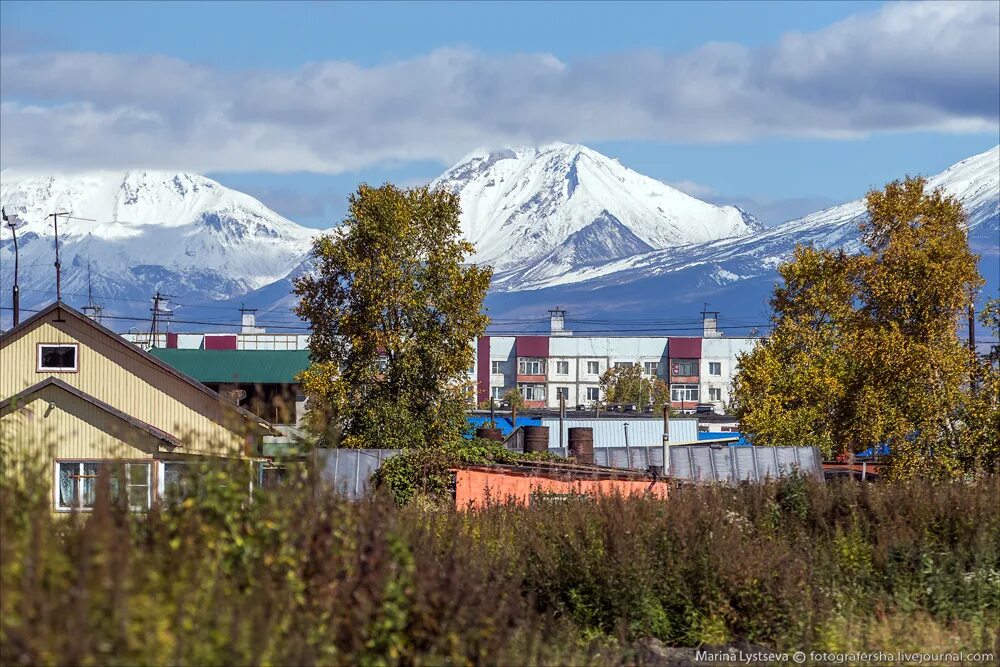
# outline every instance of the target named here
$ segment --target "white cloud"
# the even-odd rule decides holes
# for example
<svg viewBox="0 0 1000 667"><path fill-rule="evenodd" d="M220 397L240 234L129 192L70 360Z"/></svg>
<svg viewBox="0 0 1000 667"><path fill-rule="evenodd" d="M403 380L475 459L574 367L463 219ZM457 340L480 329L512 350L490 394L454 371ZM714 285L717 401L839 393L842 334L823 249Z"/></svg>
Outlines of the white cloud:
<svg viewBox="0 0 1000 667"><path fill-rule="evenodd" d="M311 64L294 71L226 72L172 58L82 53L4 54L0 62L3 103L0 107L0 159L4 165L26 168L173 168L203 171L346 171L389 161L432 160L451 163L473 146L533 143L555 140L590 142L622 139L698 142L740 141L770 137L856 137L878 132L928 130L953 132L996 131L1000 112L1000 3L896 3L810 33L788 33L775 44L758 48L712 43L682 55L649 51L609 55L563 62L548 54L488 55L464 49L440 49L420 57L370 68L339 61Z"/></svg>

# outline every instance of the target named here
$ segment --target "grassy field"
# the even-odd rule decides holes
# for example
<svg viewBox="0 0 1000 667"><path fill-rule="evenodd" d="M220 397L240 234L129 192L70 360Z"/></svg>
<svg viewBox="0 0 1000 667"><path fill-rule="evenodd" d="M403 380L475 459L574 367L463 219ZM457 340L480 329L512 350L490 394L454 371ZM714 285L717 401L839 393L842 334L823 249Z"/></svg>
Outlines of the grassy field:
<svg viewBox="0 0 1000 667"><path fill-rule="evenodd" d="M53 516L48 491L7 481L0 490L0 584L0 663L16 664L296 664L637 664L651 659L644 647L654 639L666 646L749 646L791 650L996 650L1000 599L1000 479L970 484L883 486L847 482L824 485L799 478L756 487L677 489L668 502L640 499L573 500L530 507L497 506L472 514L415 502L401 509L386 498L352 504L313 490L306 480L247 499L239 472L206 470L188 496L137 515L115 504L105 488L93 513L74 516Z"/></svg>

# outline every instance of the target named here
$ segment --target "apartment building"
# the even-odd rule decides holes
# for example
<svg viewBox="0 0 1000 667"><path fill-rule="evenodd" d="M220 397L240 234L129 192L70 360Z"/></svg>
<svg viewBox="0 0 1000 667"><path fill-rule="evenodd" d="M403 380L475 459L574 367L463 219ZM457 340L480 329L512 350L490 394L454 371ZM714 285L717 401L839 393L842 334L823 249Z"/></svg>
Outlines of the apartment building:
<svg viewBox="0 0 1000 667"><path fill-rule="evenodd" d="M658 377L669 385L672 407L683 412L693 412L698 405L711 405L714 412L721 413L730 400L730 390L740 354L750 351L759 342L759 337L728 337L718 327L718 313L704 311L701 336L577 336L565 328L565 311L557 308L550 312L550 329L547 335L484 336L474 342L476 361L468 377L476 386L476 402L483 405L493 399L499 403L508 391L517 386L529 408L558 408L563 395L568 408L590 407L606 398L601 394L600 378L609 368L639 365L645 374ZM241 330L236 333L181 333L160 334L151 340L148 333L126 334L126 338L147 349L151 342L162 348L218 350L308 350L308 335L269 333L255 325L253 314L244 314Z"/></svg>
<svg viewBox="0 0 1000 667"><path fill-rule="evenodd" d="M519 389L529 408L558 407L563 396L568 407L584 406L589 408L606 397L601 394L600 378L609 368L639 365L646 375L658 377L669 385L672 407L687 412L693 412L699 404L710 404L715 412L722 412L729 399L730 387L737 368L738 355L753 348L759 338L728 338L717 328L718 313L703 313L703 336L574 336L565 327L565 312L557 309L550 312L550 335L484 336L477 341L475 375L478 402L500 401L506 393L515 387Z"/></svg>

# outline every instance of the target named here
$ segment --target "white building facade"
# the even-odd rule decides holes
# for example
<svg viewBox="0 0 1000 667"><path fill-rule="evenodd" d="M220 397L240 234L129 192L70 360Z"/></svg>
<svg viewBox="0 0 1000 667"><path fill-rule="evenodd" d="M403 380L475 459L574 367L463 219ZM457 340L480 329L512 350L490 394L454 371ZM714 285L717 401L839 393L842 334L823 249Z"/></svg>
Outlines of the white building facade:
<svg viewBox="0 0 1000 667"><path fill-rule="evenodd" d="M570 409L580 406L590 409L605 399L600 390L600 378L610 367L639 365L647 376L658 377L670 386L672 407L691 413L700 405L710 404L713 411L721 413L729 402L732 380L738 369L738 355L753 349L759 338L729 338L717 329L717 313L705 313L703 336L672 337L668 336L575 336L564 328L564 311L550 311L552 323L550 336L484 336L477 340L475 374L478 403L500 402L508 391L518 387L529 408L559 408L562 396Z"/></svg>

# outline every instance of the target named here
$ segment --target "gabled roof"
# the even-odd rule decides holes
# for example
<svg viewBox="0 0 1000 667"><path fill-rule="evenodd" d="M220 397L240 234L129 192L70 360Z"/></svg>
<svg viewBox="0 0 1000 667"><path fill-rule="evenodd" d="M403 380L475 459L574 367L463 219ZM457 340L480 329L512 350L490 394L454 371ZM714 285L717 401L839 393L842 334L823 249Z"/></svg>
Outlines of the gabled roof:
<svg viewBox="0 0 1000 667"><path fill-rule="evenodd" d="M135 418L55 377L49 377L0 402L0 411L16 406L24 399L37 393L48 386L53 386L75 396L134 427L143 431L172 447L180 446L181 442L178 438L141 420Z"/></svg>
<svg viewBox="0 0 1000 667"><path fill-rule="evenodd" d="M164 362L200 381L224 384L295 384L297 375L309 367L309 350L214 350L192 349L154 348L149 353Z"/></svg>
<svg viewBox="0 0 1000 667"><path fill-rule="evenodd" d="M197 380L188 376L121 337L116 333L64 303L57 301L38 312L11 329L0 334L0 348L4 347L53 313L58 311L70 317L100 333L114 340L117 344L169 374L179 379L221 403L225 407L235 411L248 420L265 430L273 432L271 425L265 420L226 399Z"/></svg>

